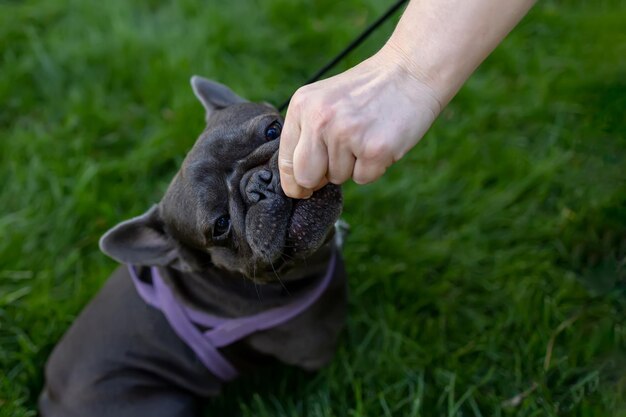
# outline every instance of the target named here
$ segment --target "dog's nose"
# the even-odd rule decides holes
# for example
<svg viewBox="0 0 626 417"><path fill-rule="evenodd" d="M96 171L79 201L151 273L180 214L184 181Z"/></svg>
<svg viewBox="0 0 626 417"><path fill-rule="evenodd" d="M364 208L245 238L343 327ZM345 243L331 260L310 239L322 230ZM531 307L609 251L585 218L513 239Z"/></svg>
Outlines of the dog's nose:
<svg viewBox="0 0 626 417"><path fill-rule="evenodd" d="M265 168L261 168L252 174L245 189L247 199L251 203L256 203L267 197L271 193L275 193L274 185L272 184L273 174L271 170Z"/></svg>
<svg viewBox="0 0 626 417"><path fill-rule="evenodd" d="M273 175L271 171L266 169L262 169L258 171L257 171L256 175L260 181L265 182L263 183L268 184L271 182Z"/></svg>

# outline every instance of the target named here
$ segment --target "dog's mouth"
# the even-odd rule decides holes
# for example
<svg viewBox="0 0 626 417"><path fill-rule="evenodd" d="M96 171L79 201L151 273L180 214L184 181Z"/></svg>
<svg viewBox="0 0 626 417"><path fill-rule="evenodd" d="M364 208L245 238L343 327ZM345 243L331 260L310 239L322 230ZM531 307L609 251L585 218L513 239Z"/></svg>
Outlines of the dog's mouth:
<svg viewBox="0 0 626 417"><path fill-rule="evenodd" d="M342 206L342 199L340 187L333 184L329 184L313 194L309 199L303 200L289 198L280 193L270 198L266 198L250 207L246 215L246 240L252 252L250 267L255 271L258 278L260 271L268 271L268 276L272 277L278 269L307 258L318 250L329 238L332 234L334 224L340 214Z"/></svg>
<svg viewBox="0 0 626 417"><path fill-rule="evenodd" d="M246 227L245 238L252 251L255 264L272 264L280 258L295 259L305 258L319 248L327 238L340 214L342 206L342 199L340 187L332 183L315 192L309 199L304 200L287 198L281 191L249 206L245 221Z"/></svg>
<svg viewBox="0 0 626 417"><path fill-rule="evenodd" d="M340 214L342 205L342 197L340 187L333 184L329 184L314 193L308 200L292 200L292 212L286 235L285 253L290 256L305 257L313 252L323 244Z"/></svg>
<svg viewBox="0 0 626 417"><path fill-rule="evenodd" d="M300 264L313 256L333 238L334 232L334 223L338 220L342 207L342 196L340 186L329 184L316 192L308 199L304 200L282 197L283 201L291 208L280 218L273 217L273 224L280 223L281 235L270 241L265 241L262 249L251 242L253 257L249 266L253 274L246 274L255 282L261 284L273 282L279 279L285 281L289 280L288 270Z"/></svg>
<svg viewBox="0 0 626 417"><path fill-rule="evenodd" d="M268 146L258 150L253 157L246 161L245 170L239 177L237 187L246 206L245 221L245 240L251 251L249 266L259 276L258 272L267 270L270 276L281 265L285 265L302 260L313 254L327 241L333 230L332 226L339 217L342 207L342 198L340 186L329 184L318 190L308 199L291 199L284 194L281 188L278 167L278 148L276 143L273 149Z"/></svg>

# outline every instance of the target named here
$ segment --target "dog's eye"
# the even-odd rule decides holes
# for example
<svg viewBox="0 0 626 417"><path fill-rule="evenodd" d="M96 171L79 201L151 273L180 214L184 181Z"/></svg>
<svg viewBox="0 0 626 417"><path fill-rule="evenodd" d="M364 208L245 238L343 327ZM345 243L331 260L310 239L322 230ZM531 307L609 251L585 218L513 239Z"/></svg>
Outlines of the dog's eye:
<svg viewBox="0 0 626 417"><path fill-rule="evenodd" d="M227 214L218 218L215 223L213 229L213 238L222 238L226 236L230 230L231 222L230 218Z"/></svg>
<svg viewBox="0 0 626 417"><path fill-rule="evenodd" d="M274 140L280 137L281 133L282 126L278 121L274 121L273 123L269 125L265 132L265 138L269 141Z"/></svg>

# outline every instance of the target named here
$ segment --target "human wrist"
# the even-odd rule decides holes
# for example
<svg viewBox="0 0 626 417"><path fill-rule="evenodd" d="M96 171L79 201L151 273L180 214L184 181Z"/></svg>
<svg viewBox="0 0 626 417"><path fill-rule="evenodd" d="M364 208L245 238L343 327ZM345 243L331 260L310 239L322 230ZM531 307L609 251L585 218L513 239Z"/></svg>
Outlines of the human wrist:
<svg viewBox="0 0 626 417"><path fill-rule="evenodd" d="M522 17L533 4L535 0L510 0L503 2L498 0L412 0L407 7L400 21L383 50L395 52L399 62L409 72L432 88L444 107L448 103L478 66Z"/></svg>
<svg viewBox="0 0 626 417"><path fill-rule="evenodd" d="M444 50L445 46L438 47L434 45L437 41L431 40L424 42L410 40L411 34L399 27L394 33L379 52L385 56L422 85L426 86L438 100L440 110L445 107L469 76L474 68L467 68L459 63L454 54Z"/></svg>
<svg viewBox="0 0 626 417"><path fill-rule="evenodd" d="M384 71L386 78L401 86L402 90L414 100L417 108L427 107L432 112L433 118L436 118L442 110L444 106L442 91L436 87L433 81L426 73L419 70L412 61L411 57L406 54L402 49L396 47L389 42L371 58L376 66Z"/></svg>

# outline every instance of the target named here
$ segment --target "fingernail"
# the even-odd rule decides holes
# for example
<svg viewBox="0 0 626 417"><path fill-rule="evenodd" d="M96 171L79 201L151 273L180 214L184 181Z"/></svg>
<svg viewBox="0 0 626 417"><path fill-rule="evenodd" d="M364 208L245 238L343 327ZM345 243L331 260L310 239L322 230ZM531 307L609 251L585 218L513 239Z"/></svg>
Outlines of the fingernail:
<svg viewBox="0 0 626 417"><path fill-rule="evenodd" d="M291 198L296 199L307 199L311 197L314 191L300 187L299 187L295 190L291 190L295 192L286 192L285 190L285 195L286 195Z"/></svg>

